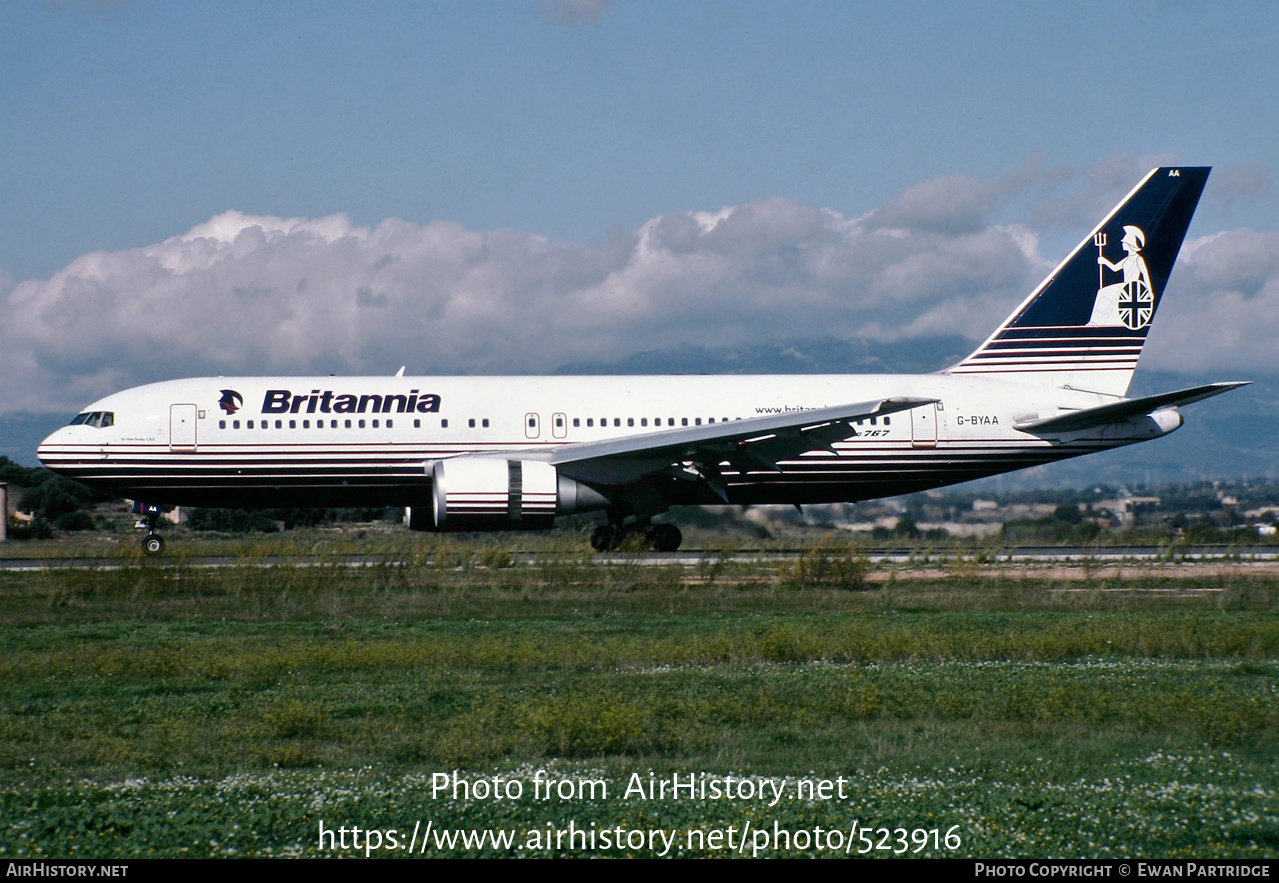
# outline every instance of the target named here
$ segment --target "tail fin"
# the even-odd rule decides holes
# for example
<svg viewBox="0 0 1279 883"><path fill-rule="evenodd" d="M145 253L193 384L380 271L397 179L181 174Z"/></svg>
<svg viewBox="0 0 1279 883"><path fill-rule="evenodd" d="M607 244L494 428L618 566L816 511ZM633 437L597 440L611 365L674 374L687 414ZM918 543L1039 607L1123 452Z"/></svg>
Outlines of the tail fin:
<svg viewBox="0 0 1279 883"><path fill-rule="evenodd" d="M1210 170L1207 166L1153 169L1092 233L1048 276L978 350L949 370L953 374L995 374L1039 385L1074 388L1118 396L1125 395L1170 274Z"/></svg>

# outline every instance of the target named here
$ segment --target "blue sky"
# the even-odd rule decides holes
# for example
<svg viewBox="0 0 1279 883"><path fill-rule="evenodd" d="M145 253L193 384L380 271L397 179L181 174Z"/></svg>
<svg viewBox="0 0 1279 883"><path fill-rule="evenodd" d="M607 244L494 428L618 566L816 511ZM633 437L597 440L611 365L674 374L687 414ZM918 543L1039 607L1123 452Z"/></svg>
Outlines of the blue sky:
<svg viewBox="0 0 1279 883"><path fill-rule="evenodd" d="M206 371L378 370L413 361L412 341L470 333L472 345L417 358L419 370L547 370L556 364L690 339L726 344L756 342L779 327L763 299L792 296L786 285L744 290L740 325L697 337L670 312L682 296L731 310L738 271L703 277L687 267L650 267L643 283L610 299L528 255L546 247L568 264L603 260L660 219L751 205L772 236L807 237L819 209L848 224L924 186L979 228L948 231L955 236L1003 231L1024 245L1024 267L1013 271L997 246L981 252L1001 270L979 294L974 243L919 241L920 254L950 254L927 291L906 293L910 311L865 312L838 333L891 336L890 323L943 305L951 291L970 296L949 311L980 309L980 322L999 321L1046 262L1053 263L1151 165L1163 160L1216 167L1191 237L1233 236L1215 260L1236 269L1232 320L1254 321L1279 303L1279 270L1271 260L1279 218L1273 180L1279 145L1279 5L1257 2L875 3L583 0L489 2L10 2L0 5L0 250L1 344L20 351L0 367L19 374L28 389L108 393L107 385ZM220 304L227 328L243 318L276 332L296 326L302 305L337 316L340 298L374 309L416 296L409 277L384 290L338 257L344 243L399 242L378 261L457 246L495 250L494 231L509 231L510 262L490 267L497 301L440 307L440 315L511 312L522 324L595 310L600 321L580 325L600 346L578 347L548 331L545 345L480 321L422 326L389 354L376 322L357 338L309 325L317 357L271 354L269 341L242 348L177 334L172 347L149 336L146 316L170 310L182 321L210 320L183 307L193 297ZM236 272L197 283L160 282L132 260L216 219ZM1197 367L1255 368L1263 350L1223 328L1215 340L1237 353ZM282 292L287 275L291 303L269 315L253 313L243 292ZM120 338L77 359L57 349L94 329ZM345 234L329 223L314 250L284 246L336 215L351 225ZM19 390L0 386L0 411L37 407L39 396ZM788 334L814 336L833 329L820 309L811 329L784 322ZM245 228L263 231L264 250L231 245ZM320 298L317 266L347 287ZM140 342L157 354L134 365L125 354ZM544 314L508 309L516 301L541 303ZM811 274L797 283L800 301L815 286ZM171 274L194 257L161 259ZM389 218L409 225L394 236L383 228ZM873 291L850 276L850 297ZM908 330L931 334L941 319ZM440 269L423 257L414 272Z"/></svg>

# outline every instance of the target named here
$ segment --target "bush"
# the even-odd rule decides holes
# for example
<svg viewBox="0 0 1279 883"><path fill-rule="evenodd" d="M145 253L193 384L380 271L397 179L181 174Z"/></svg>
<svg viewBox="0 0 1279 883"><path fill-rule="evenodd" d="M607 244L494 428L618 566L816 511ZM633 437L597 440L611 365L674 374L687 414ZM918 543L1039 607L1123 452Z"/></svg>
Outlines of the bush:
<svg viewBox="0 0 1279 883"><path fill-rule="evenodd" d="M96 530L96 526L92 517L89 513L81 509L79 509L59 515L54 521L54 527L63 531L89 531Z"/></svg>
<svg viewBox="0 0 1279 883"><path fill-rule="evenodd" d="M267 510L219 509L192 509L187 511L187 524L194 531L217 531L243 533L256 531L267 532L275 532L278 528L277 520Z"/></svg>
<svg viewBox="0 0 1279 883"><path fill-rule="evenodd" d="M398 521L402 519L403 509L377 507L371 508L246 509L193 508L187 510L188 525L191 529L230 532L274 532L282 528L309 527L339 523L381 521Z"/></svg>
<svg viewBox="0 0 1279 883"><path fill-rule="evenodd" d="M783 570L783 583L795 588L833 588L847 590L860 590L866 588L866 576L869 569L867 559L848 545L827 541L815 545Z"/></svg>
<svg viewBox="0 0 1279 883"><path fill-rule="evenodd" d="M59 517L87 507L94 503L94 494L90 489L74 481L48 473L48 477L41 483L24 491L18 506L20 510L41 516L47 520L56 521Z"/></svg>
<svg viewBox="0 0 1279 883"><path fill-rule="evenodd" d="M37 517L31 521L23 521L15 519L9 519L7 535L10 540L50 539L53 535L53 529L48 521L40 517Z"/></svg>
<svg viewBox="0 0 1279 883"><path fill-rule="evenodd" d="M24 467L5 456L0 456L0 482L23 488L29 488L41 484L53 474L41 467Z"/></svg>

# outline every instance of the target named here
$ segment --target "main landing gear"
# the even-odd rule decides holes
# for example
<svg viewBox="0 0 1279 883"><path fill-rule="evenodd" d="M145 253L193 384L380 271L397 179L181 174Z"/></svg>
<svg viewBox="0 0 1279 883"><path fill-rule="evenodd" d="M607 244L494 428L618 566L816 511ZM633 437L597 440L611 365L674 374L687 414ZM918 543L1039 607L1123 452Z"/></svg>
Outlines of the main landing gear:
<svg viewBox="0 0 1279 883"><path fill-rule="evenodd" d="M618 523L611 523L597 527L593 532L591 538L592 549L598 552L613 551L632 544L658 552L675 552L682 544L682 534L677 525L664 523L655 525L644 520L628 524Z"/></svg>

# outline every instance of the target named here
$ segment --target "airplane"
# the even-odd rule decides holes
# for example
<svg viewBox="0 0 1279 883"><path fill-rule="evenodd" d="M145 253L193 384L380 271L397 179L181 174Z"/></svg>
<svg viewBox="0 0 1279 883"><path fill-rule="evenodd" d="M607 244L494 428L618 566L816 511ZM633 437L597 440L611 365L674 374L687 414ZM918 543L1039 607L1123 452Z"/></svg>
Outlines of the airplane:
<svg viewBox="0 0 1279 883"><path fill-rule="evenodd" d="M415 531L540 530L567 514L604 513L590 541L601 552L636 538L658 551L675 551L683 540L677 525L651 521L676 504L815 504L857 501L917 492L1157 438L1181 426L1180 407L1240 387L1244 382L1215 383L1136 399L1125 395L1210 168L1161 167L1151 171L972 354L942 372L920 375L404 377L404 368L393 377L210 377L159 382L119 392L95 402L39 445L38 456L49 469L104 492L143 501L146 551L164 548L155 525L165 507L405 507L405 525Z"/></svg>

